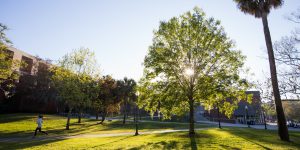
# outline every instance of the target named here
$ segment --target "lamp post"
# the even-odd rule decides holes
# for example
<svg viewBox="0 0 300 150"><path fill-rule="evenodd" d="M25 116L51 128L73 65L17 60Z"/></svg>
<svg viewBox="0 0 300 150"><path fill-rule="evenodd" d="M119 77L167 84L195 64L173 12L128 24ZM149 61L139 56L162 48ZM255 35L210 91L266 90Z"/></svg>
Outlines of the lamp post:
<svg viewBox="0 0 300 150"><path fill-rule="evenodd" d="M248 116L249 118L248 113L248 106L246 104L245 108L246 114L246 122L249 128L250 128L249 120Z"/></svg>
<svg viewBox="0 0 300 150"><path fill-rule="evenodd" d="M138 107L136 103L136 105L135 118L134 116L135 120L135 127L136 129L135 136L139 135L138 130L138 114L139 116ZM137 99L139 95L139 92L136 93Z"/></svg>

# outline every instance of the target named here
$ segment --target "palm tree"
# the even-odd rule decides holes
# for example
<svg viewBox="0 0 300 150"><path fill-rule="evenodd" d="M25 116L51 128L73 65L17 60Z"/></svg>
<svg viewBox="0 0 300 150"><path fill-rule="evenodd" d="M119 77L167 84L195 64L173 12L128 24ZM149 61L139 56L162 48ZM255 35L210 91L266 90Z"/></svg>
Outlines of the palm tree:
<svg viewBox="0 0 300 150"><path fill-rule="evenodd" d="M276 69L276 67L273 50L271 37L270 34L267 17L270 12L270 11L273 7L274 9L279 7L283 4L283 0L235 0L233 1L237 3L238 8L243 12L247 14L254 15L256 19L257 18L261 18L262 20L266 44L268 53L270 69L272 83L275 102L277 115L278 123L278 133L281 139L285 141L289 141L289 137L285 116L283 110L282 104L279 91L278 84Z"/></svg>
<svg viewBox="0 0 300 150"><path fill-rule="evenodd" d="M130 101L130 100L135 93L135 88L136 84L135 80L131 79L128 79L126 76L124 79L118 82L120 90L121 96L123 100L123 109L124 111L123 124L125 124L127 115L128 111L127 113L127 108L128 104Z"/></svg>

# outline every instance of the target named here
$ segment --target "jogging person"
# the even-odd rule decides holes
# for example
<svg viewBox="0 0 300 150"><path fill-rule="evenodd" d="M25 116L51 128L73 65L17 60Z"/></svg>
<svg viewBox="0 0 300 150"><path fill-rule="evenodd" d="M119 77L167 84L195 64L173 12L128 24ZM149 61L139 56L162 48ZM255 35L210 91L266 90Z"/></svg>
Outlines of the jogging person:
<svg viewBox="0 0 300 150"><path fill-rule="evenodd" d="M43 133L47 135L48 135L48 133L44 131L42 131L43 117L42 115L39 115L36 123L37 123L38 126L37 127L35 130L34 136L36 136L37 132L38 131Z"/></svg>

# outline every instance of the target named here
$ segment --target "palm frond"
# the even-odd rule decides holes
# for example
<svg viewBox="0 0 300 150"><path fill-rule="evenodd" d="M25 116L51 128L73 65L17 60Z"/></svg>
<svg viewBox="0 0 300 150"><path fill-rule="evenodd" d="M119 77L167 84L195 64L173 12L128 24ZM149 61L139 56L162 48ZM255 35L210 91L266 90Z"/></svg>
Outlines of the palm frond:
<svg viewBox="0 0 300 150"><path fill-rule="evenodd" d="M265 13L269 14L271 9L273 8L277 8L283 5L283 0L235 0L233 1L237 3L237 7L243 12L247 14L253 15L257 18L263 17L262 16L262 14Z"/></svg>

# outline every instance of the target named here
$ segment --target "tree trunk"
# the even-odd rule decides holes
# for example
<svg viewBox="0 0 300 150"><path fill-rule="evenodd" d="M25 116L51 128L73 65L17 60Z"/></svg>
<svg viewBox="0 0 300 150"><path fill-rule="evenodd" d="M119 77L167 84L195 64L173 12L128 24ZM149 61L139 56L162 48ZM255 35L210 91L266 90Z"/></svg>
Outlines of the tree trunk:
<svg viewBox="0 0 300 150"><path fill-rule="evenodd" d="M126 122L127 106L127 102L125 97L124 102L124 111L123 124L127 123Z"/></svg>
<svg viewBox="0 0 300 150"><path fill-rule="evenodd" d="M195 135L194 126L194 99L191 97L189 97L189 106L190 104L189 108L190 106L189 119L190 124L189 131L189 135L191 136Z"/></svg>
<svg viewBox="0 0 300 150"><path fill-rule="evenodd" d="M73 109L69 109L68 115L67 118L66 130L69 130L70 120L71 114L71 110Z"/></svg>
<svg viewBox="0 0 300 150"><path fill-rule="evenodd" d="M78 123L81 123L82 113L82 111L80 109L78 116Z"/></svg>
<svg viewBox="0 0 300 150"><path fill-rule="evenodd" d="M281 140L285 141L289 141L289 135L286 123L286 121L284 113L280 96L280 92L279 92L277 76L276 67L275 61L274 54L273 50L271 37L268 25L267 14L263 12L262 19L263 24L265 39L268 53L270 69L272 84L274 97L275 101L277 117L278 130L278 134L279 134Z"/></svg>
<svg viewBox="0 0 300 150"><path fill-rule="evenodd" d="M222 128L221 125L220 120L220 116L219 105L217 109L218 113L218 123L220 130Z"/></svg>
<svg viewBox="0 0 300 150"><path fill-rule="evenodd" d="M104 121L106 117L107 112L105 110L102 114L102 118L100 123L101 125Z"/></svg>

